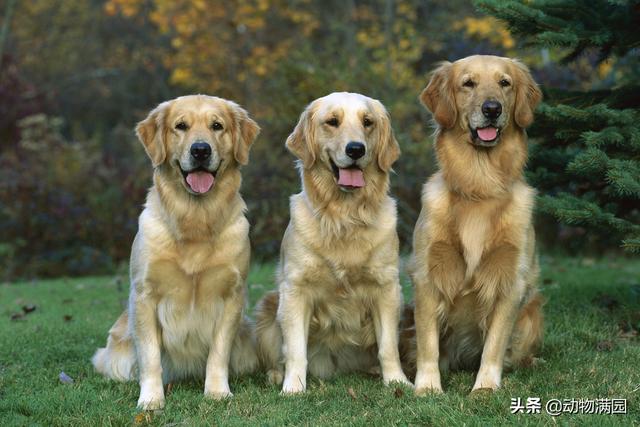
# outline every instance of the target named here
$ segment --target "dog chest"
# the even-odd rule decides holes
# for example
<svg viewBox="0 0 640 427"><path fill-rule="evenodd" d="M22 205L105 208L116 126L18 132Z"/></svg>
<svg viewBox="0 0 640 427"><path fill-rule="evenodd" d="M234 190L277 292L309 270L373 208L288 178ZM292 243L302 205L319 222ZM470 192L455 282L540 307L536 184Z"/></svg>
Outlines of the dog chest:
<svg viewBox="0 0 640 427"><path fill-rule="evenodd" d="M465 276L465 280L470 279L477 267L483 255L486 246L491 224L490 211L486 209L466 209L460 215L458 219L458 235L463 249L463 253L467 268Z"/></svg>

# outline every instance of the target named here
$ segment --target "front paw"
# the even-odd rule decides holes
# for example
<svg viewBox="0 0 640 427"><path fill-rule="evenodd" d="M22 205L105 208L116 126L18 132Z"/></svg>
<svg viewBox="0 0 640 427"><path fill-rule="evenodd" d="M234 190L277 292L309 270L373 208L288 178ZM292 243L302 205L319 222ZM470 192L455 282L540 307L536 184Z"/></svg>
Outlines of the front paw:
<svg viewBox="0 0 640 427"><path fill-rule="evenodd" d="M436 371L428 374L422 374L418 373L416 377L415 384L415 396L424 396L428 394L439 394L443 393L440 376L440 372Z"/></svg>
<svg viewBox="0 0 640 427"><path fill-rule="evenodd" d="M476 380L471 393L476 394L484 392L491 392L496 390L500 387L501 377L501 370L496 367L491 367L486 369L481 369L477 376Z"/></svg>
<svg viewBox="0 0 640 427"><path fill-rule="evenodd" d="M232 397L233 395L230 390L228 383L228 379L225 377L215 378L217 377L209 377L205 382L205 386L204 393L206 397L216 400L221 400Z"/></svg>
<svg viewBox="0 0 640 427"><path fill-rule="evenodd" d="M388 386L394 383L396 383L404 385L413 388L413 384L409 381L403 372L399 372L388 375L389 376L385 375L383 377L384 384Z"/></svg>
<svg viewBox="0 0 640 427"><path fill-rule="evenodd" d="M222 400L233 397L233 393L230 390L226 389L228 390L205 390L205 396L214 400Z"/></svg>
<svg viewBox="0 0 640 427"><path fill-rule="evenodd" d="M306 388L306 381L300 376L296 375L292 375L286 377L283 383L282 392L283 395L288 395L297 394L305 392Z"/></svg>
<svg viewBox="0 0 640 427"><path fill-rule="evenodd" d="M498 383L491 381L476 381L473 388L471 392L473 394L481 394L487 392L493 392L497 390L500 386Z"/></svg>
<svg viewBox="0 0 640 427"><path fill-rule="evenodd" d="M162 392L160 394L156 393L153 395L149 393L143 394L142 392L138 400L137 407L140 409L147 411L159 410L164 408L165 402L164 396Z"/></svg>

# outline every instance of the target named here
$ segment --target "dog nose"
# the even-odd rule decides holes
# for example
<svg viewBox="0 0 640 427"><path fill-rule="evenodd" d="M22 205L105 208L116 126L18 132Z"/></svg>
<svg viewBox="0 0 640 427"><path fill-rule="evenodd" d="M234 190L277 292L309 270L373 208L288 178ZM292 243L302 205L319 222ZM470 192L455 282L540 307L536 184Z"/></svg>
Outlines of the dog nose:
<svg viewBox="0 0 640 427"><path fill-rule="evenodd" d="M502 106L499 102L495 101L485 101L482 105L481 109L484 116L490 119L495 120L501 115L502 111Z"/></svg>
<svg viewBox="0 0 640 427"><path fill-rule="evenodd" d="M363 143L359 142L349 142L346 146L345 153L346 151L347 157L348 156L354 160L356 160L364 156L366 149L365 151L365 146Z"/></svg>
<svg viewBox="0 0 640 427"><path fill-rule="evenodd" d="M207 142L197 141L191 145L190 149L190 153L192 157L199 161L205 161L210 157L212 152L211 147Z"/></svg>

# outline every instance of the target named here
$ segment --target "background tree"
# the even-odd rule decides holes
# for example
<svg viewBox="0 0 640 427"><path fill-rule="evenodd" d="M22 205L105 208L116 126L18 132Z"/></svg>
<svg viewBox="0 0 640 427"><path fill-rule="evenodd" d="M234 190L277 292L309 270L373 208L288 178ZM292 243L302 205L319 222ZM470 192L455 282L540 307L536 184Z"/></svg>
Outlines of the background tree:
<svg viewBox="0 0 640 427"><path fill-rule="evenodd" d="M640 58L637 50L640 45L640 1L573 1L543 0L523 2L511 1L481 0L476 3L480 9L506 22L512 33L532 45L560 49L563 54L562 63L569 64L589 60L594 61L599 70L610 76L606 81L582 91L543 87L547 99L538 110L536 122L530 132L537 142L532 146L529 165L531 181L541 193L538 205L540 212L552 215L568 226L578 226L584 237L580 242L621 245L631 252L640 252L640 104Z"/></svg>

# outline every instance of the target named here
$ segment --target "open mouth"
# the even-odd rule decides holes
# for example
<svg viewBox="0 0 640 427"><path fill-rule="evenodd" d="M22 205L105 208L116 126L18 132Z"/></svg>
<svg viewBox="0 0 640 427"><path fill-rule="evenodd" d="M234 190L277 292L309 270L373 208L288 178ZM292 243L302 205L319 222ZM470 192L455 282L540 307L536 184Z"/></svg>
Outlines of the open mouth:
<svg viewBox="0 0 640 427"><path fill-rule="evenodd" d="M203 194L209 191L214 185L217 170L213 172L201 167L188 171L184 171L181 167L180 170L189 189L194 193L199 194Z"/></svg>
<svg viewBox="0 0 640 427"><path fill-rule="evenodd" d="M488 126L483 128L469 129L471 130L472 140L475 145L487 147L495 146L499 137L500 132L500 128L492 126Z"/></svg>
<svg viewBox="0 0 640 427"><path fill-rule="evenodd" d="M350 189L361 188L365 186L363 171L355 164L350 166L346 168L340 168L330 159L331 166L338 185L343 188Z"/></svg>

